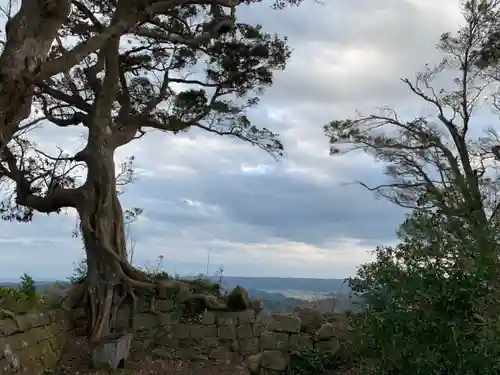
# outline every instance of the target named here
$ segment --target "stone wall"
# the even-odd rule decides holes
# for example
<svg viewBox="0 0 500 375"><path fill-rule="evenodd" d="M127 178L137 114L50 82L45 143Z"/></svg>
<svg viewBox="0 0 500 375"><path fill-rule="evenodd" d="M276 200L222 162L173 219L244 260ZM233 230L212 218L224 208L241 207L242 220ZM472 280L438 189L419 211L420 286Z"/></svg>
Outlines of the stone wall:
<svg viewBox="0 0 500 375"><path fill-rule="evenodd" d="M188 313L169 299L157 299L152 313L150 301L142 301L139 305L139 312L135 318L135 341L155 357L166 358L177 356L194 359L208 359L216 361L226 361L237 356L245 357L251 372L257 374L278 374L285 371L289 361L289 355L294 352L316 348L336 352L341 345L338 336L339 330L335 323L336 317L326 315L310 309L305 309L294 315L284 314L269 314L264 311L247 310L235 312L225 311L205 311L199 314ZM127 328L130 311L125 307L118 312L118 330ZM73 313L76 329L84 331L86 322L82 310L78 310Z"/></svg>
<svg viewBox="0 0 500 375"><path fill-rule="evenodd" d="M55 367L68 336L68 322L67 315L60 311L31 311L17 315L7 311L0 311L0 375L19 374L39 375L52 371Z"/></svg>
<svg viewBox="0 0 500 375"><path fill-rule="evenodd" d="M292 353L308 351L315 349L319 351L326 351L333 355L340 349L341 343L341 332L335 323L323 321L318 327L311 326L306 318L313 314L317 314L319 312L311 310L301 317L295 315L283 314L275 314L269 317L267 327L260 337L259 347L260 351L248 357L247 362L250 372L256 375L277 375L285 372L290 362L290 357Z"/></svg>
<svg viewBox="0 0 500 375"><path fill-rule="evenodd" d="M244 357L252 374L263 375L278 375L286 371L292 353L314 349L326 350L333 353L339 350L341 343L336 322L339 316L324 314L312 309L304 309L294 314L267 314L260 302L236 298L236 305L248 307L240 311L231 311L231 305L224 301L218 304L217 311L200 310L195 306L176 304L175 297L157 298L153 300L144 297L139 300L138 311L133 323L135 334L134 349L145 349L147 353L160 358L181 357L191 359L207 359L215 361L227 361L235 357ZM39 375L51 373L55 368L70 334L82 335L86 333L87 320L82 308L73 309L69 314L61 310L47 310L47 308L15 313L0 309L0 375L20 374ZM126 331L130 324L130 306L125 305L118 312L116 329Z"/></svg>

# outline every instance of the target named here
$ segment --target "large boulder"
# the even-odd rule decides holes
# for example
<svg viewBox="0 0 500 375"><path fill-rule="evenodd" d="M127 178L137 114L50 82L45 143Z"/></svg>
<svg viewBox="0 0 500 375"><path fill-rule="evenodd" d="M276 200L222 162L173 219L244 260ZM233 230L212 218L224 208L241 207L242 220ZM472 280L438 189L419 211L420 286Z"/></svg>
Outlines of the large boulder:
<svg viewBox="0 0 500 375"><path fill-rule="evenodd" d="M249 309L251 306L251 302L249 298L246 290L238 285L232 290L227 299L228 308L232 311L241 311Z"/></svg>

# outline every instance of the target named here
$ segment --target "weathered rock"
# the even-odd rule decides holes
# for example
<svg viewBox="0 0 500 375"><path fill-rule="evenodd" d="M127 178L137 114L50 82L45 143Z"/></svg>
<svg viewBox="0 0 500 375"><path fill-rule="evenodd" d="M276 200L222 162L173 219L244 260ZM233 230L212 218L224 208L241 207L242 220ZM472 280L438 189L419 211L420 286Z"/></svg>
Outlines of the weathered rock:
<svg viewBox="0 0 500 375"><path fill-rule="evenodd" d="M274 332L264 332L260 338L260 345L262 350L288 350L288 342L289 338L286 333Z"/></svg>
<svg viewBox="0 0 500 375"><path fill-rule="evenodd" d="M289 339L289 350L299 351L303 351L312 349L313 347L313 340L311 335L309 334L304 333L301 333L297 334L292 334Z"/></svg>
<svg viewBox="0 0 500 375"><path fill-rule="evenodd" d="M249 356L246 360L246 365L251 375L258 375L260 374L261 360L262 355L263 354L259 353L258 354L254 354Z"/></svg>
<svg viewBox="0 0 500 375"><path fill-rule="evenodd" d="M301 319L290 314L282 313L280 314L276 314L272 315L270 320L269 320L267 328L271 331L280 332L295 333L299 333L301 328Z"/></svg>
<svg viewBox="0 0 500 375"><path fill-rule="evenodd" d="M219 347L215 348L212 349L209 355L209 358L212 359L219 360L223 360L230 359L231 355L229 347L225 345L220 345Z"/></svg>
<svg viewBox="0 0 500 375"><path fill-rule="evenodd" d="M317 340L327 340L333 337L335 337L336 333L336 331L334 325L330 323L325 323L317 331L315 336Z"/></svg>
<svg viewBox="0 0 500 375"><path fill-rule="evenodd" d="M265 327L260 323L254 323L256 324L252 324L252 329L254 338L255 337L260 337L265 330Z"/></svg>
<svg viewBox="0 0 500 375"><path fill-rule="evenodd" d="M278 371L285 371L288 366L289 362L289 354L279 351L263 351L260 360L260 366L265 369L268 369Z"/></svg>
<svg viewBox="0 0 500 375"><path fill-rule="evenodd" d="M229 345L230 346L230 350L235 353L239 352L239 342L235 340L232 340Z"/></svg>
<svg viewBox="0 0 500 375"><path fill-rule="evenodd" d="M216 322L218 326L232 326L236 325L237 321L238 318L237 313L231 312L219 312L216 316Z"/></svg>
<svg viewBox="0 0 500 375"><path fill-rule="evenodd" d="M160 312L170 312L173 310L174 306L174 301L172 300L164 299L160 299L156 301L156 304L155 309Z"/></svg>
<svg viewBox="0 0 500 375"><path fill-rule="evenodd" d="M236 335L238 339L243 339L250 338L254 337L254 336L251 324L243 324L245 325L241 325L236 328Z"/></svg>
<svg viewBox="0 0 500 375"><path fill-rule="evenodd" d="M251 338L249 339L244 339L239 341L239 353L244 356L247 355L258 353L260 349L259 344L260 340L257 338Z"/></svg>
<svg viewBox="0 0 500 375"><path fill-rule="evenodd" d="M190 331L190 336L194 339L199 340L206 337L215 337L217 334L217 327L215 326L201 325L193 325L189 327Z"/></svg>
<svg viewBox="0 0 500 375"><path fill-rule="evenodd" d="M247 291L243 288L237 285L231 292L228 297L227 301L229 309L233 311L242 311L250 308L251 306L250 299L249 299Z"/></svg>
<svg viewBox="0 0 500 375"><path fill-rule="evenodd" d="M248 309L243 311L236 313L237 317L237 324L241 325L250 323L254 322L256 318L256 314L254 310Z"/></svg>
<svg viewBox="0 0 500 375"><path fill-rule="evenodd" d="M216 313L212 311L205 310L201 315L200 318L200 323L206 325L212 325L216 323Z"/></svg>
<svg viewBox="0 0 500 375"><path fill-rule="evenodd" d="M209 349L208 351L209 353L211 349L216 348L220 345L220 341L218 338L214 337L204 337L200 342L199 346L205 351L205 349Z"/></svg>
<svg viewBox="0 0 500 375"><path fill-rule="evenodd" d="M233 325L227 325L223 326L219 326L217 329L217 335L220 339L227 340L231 340L236 339L236 327Z"/></svg>
<svg viewBox="0 0 500 375"><path fill-rule="evenodd" d="M317 331L325 322L324 314L320 311L316 309L307 307L309 308L299 308L295 310L294 315L301 319L301 331L307 333L311 334Z"/></svg>

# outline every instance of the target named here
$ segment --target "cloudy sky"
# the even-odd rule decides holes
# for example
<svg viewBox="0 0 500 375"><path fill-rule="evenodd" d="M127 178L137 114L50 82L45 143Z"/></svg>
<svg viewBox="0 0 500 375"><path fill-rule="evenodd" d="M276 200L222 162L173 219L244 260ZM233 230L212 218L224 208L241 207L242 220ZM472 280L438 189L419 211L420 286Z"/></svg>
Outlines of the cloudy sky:
<svg viewBox="0 0 500 375"><path fill-rule="evenodd" d="M135 155L139 181L128 188L122 198L125 207L142 207L145 213L132 228L136 242L134 264L151 267L160 254L167 271L183 274L205 272L209 249L211 254L209 273L213 275L221 264L227 275L338 278L354 275L357 266L370 259L370 252L376 245L395 243L395 229L404 216L402 211L359 187L345 184L355 180L374 181L380 178L381 167L362 155L336 158L328 156L328 143L321 126L330 120L352 116L356 109L367 110L387 104L402 111L418 110L419 104L399 81L400 77L411 77L427 63L440 59L434 47L441 32L456 30L460 23L459 0L327 0L322 5L307 0L302 7L273 12L266 4L243 8L239 14L246 20L263 24L266 29L288 36L294 51L287 69L276 76L276 84L264 94L261 105L250 114L256 125L268 127L279 133L288 154L278 164L262 151L231 139L207 135L197 131L178 136L156 133L120 150L119 157ZM83 257L80 240L70 237L76 218L70 213L65 216L38 216L31 225L0 222L0 279L17 279L24 271L39 279L66 278L72 271L73 263ZM41 142L71 148L80 141L80 129L44 133Z"/></svg>

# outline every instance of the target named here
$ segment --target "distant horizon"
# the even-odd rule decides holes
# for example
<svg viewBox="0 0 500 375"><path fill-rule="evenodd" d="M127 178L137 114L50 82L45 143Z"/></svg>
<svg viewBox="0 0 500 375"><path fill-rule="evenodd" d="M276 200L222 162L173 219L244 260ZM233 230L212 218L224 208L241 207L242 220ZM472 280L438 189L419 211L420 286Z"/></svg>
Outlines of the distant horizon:
<svg viewBox="0 0 500 375"><path fill-rule="evenodd" d="M306 280L344 280L347 278L334 277L330 278L304 277L290 277L268 276L248 276L228 275L224 275L223 278L254 279L279 279L284 280L288 279L299 280L303 279ZM62 279L60 278L34 278L34 282L52 282L67 281L68 277ZM7 282L20 282L22 275L17 278L0 278L0 283ZM195 277L199 275L185 274L184 275L180 275L180 277ZM212 275L211 278L215 278L219 276Z"/></svg>

